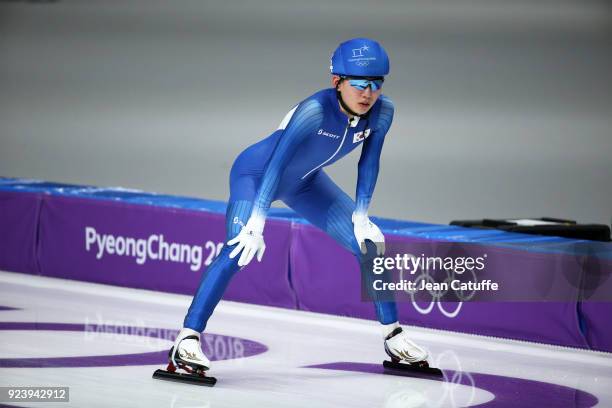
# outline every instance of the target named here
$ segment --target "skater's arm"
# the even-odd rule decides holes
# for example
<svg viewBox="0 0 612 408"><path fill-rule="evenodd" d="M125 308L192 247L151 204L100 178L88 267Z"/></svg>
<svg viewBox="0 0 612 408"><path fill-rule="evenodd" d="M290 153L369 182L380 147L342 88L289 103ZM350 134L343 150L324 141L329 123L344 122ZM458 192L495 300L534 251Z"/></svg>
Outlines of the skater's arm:
<svg viewBox="0 0 612 408"><path fill-rule="evenodd" d="M394 109L393 104L389 98L382 97L382 104L379 117L371 136L364 141L358 166L358 177L356 189L356 203L355 214L366 216L375 187L379 170L380 162L380 157L385 137L391 125L393 119Z"/></svg>
<svg viewBox="0 0 612 408"><path fill-rule="evenodd" d="M320 103L316 100L307 100L299 105L286 127L266 167L254 204L251 214L251 218L258 224L261 223L263 228L263 224L278 186L282 173L287 164L292 158L300 145L308 135L314 133L321 125L323 118L323 109Z"/></svg>
<svg viewBox="0 0 612 408"><path fill-rule="evenodd" d="M352 218L354 229L354 233L362 253L366 254L366 249L365 240L371 240L376 246L376 253L380 256L384 254L385 250L385 241L384 236L379 228L373 223L369 219L367 212L376 183L379 169L380 157L385 137L391 125L394 111L392 102L388 98L383 98L381 108L378 119L371 136L364 141L358 167L358 178L356 192L356 206Z"/></svg>

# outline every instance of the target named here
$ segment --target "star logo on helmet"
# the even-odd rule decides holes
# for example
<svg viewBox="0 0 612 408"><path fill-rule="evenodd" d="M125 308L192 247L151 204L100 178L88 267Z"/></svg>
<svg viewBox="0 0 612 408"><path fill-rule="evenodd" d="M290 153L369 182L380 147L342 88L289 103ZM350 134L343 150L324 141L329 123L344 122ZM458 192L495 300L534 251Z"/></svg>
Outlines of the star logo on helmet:
<svg viewBox="0 0 612 408"><path fill-rule="evenodd" d="M366 45L365 45L361 47L363 50L364 51L368 51L370 47Z"/></svg>

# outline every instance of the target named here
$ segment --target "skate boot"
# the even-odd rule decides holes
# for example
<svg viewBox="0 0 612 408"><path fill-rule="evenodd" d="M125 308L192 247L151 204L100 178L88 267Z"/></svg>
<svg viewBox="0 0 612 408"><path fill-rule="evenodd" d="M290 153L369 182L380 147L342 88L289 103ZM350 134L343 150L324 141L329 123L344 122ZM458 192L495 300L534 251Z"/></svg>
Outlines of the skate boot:
<svg viewBox="0 0 612 408"><path fill-rule="evenodd" d="M183 328L177 337L173 346L170 350L168 356L168 365L166 370L156 370L153 377L158 378L213 386L216 382L216 378L205 376L205 371L209 369L210 365L210 361L204 354L201 349L200 342L200 334L193 330L187 328Z"/></svg>
<svg viewBox="0 0 612 408"><path fill-rule="evenodd" d="M396 370L416 372L433 375L443 375L439 369L430 367L427 359L428 355L427 351L422 348L412 341L398 324L394 324L393 329L390 333L386 335L384 343L385 352L389 355L392 361L384 361L383 364L385 368Z"/></svg>
<svg viewBox="0 0 612 408"><path fill-rule="evenodd" d="M196 372L209 370L210 365L210 361L204 354L201 349L200 342L200 334L190 329L183 328L177 337L173 346L169 353L169 363L173 364L176 367L189 372L194 371Z"/></svg>

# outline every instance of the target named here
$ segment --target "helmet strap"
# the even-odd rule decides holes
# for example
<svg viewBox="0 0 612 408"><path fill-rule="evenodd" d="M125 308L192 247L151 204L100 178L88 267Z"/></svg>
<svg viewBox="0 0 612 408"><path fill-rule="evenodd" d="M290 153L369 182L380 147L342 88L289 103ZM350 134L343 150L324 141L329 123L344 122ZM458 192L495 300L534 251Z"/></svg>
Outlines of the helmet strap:
<svg viewBox="0 0 612 408"><path fill-rule="evenodd" d="M338 82L336 86L336 95L339 102L343 109L348 113L353 116L362 117L367 116L367 113L363 115L359 114L355 112L351 109L348 106L344 101L342 97L340 90L339 92L339 87L340 83L345 79L341 78Z"/></svg>

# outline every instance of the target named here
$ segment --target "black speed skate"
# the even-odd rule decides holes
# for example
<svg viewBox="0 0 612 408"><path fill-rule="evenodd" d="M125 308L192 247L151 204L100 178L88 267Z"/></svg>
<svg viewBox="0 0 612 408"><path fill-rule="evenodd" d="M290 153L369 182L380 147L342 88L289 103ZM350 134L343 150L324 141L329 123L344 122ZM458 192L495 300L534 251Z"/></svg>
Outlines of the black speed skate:
<svg viewBox="0 0 612 408"><path fill-rule="evenodd" d="M443 375L442 371L438 368L430 367L427 361L422 361L414 363L404 363L399 360L392 360L383 360L383 365L386 369L385 371L391 374L402 375L402 373L411 374L409 373L420 374L431 376L442 377Z"/></svg>

